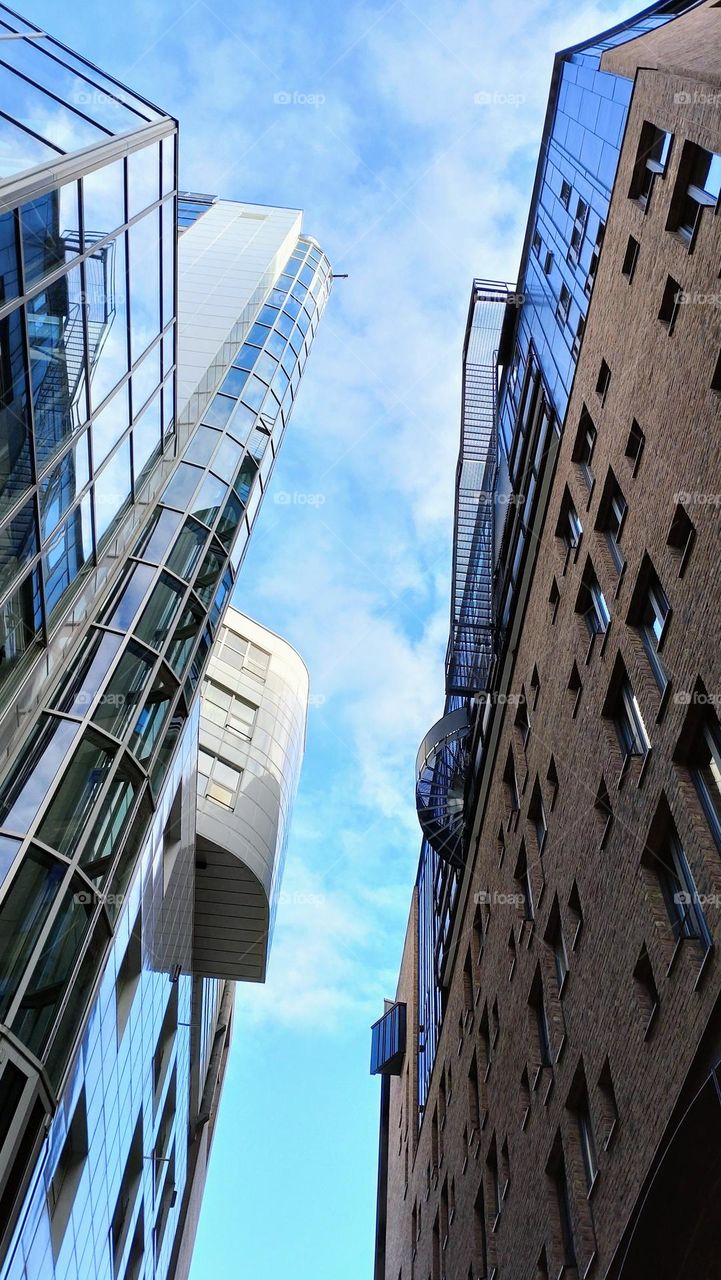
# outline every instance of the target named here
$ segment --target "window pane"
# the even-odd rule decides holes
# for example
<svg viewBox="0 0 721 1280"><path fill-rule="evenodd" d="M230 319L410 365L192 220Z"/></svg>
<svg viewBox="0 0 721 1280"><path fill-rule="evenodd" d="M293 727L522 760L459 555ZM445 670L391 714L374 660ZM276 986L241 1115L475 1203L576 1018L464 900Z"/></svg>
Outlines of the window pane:
<svg viewBox="0 0 721 1280"><path fill-rule="evenodd" d="M201 470L197 467L181 462L165 489L160 500L166 505L178 508L185 513L189 506L191 498L203 474Z"/></svg>
<svg viewBox="0 0 721 1280"><path fill-rule="evenodd" d="M130 742L131 749L140 761L144 763L149 759L162 732L175 689L160 676L156 681L147 699L136 724Z"/></svg>
<svg viewBox="0 0 721 1280"><path fill-rule="evenodd" d="M92 435L93 453L95 469L99 468L114 446L128 428L130 421L128 389L127 384L118 390L94 419L91 427Z"/></svg>
<svg viewBox="0 0 721 1280"><path fill-rule="evenodd" d="M87 418L84 351L84 306L80 270L76 266L51 287L34 297L26 306L35 424L36 447L39 466L44 465L62 444Z"/></svg>
<svg viewBox="0 0 721 1280"><path fill-rule="evenodd" d="M137 637L157 649L161 646L168 633L180 607L182 596L182 588L164 575L161 575L137 627Z"/></svg>
<svg viewBox="0 0 721 1280"><path fill-rule="evenodd" d="M89 817L113 762L115 752L104 747L89 734L82 740L71 761L43 818L38 831L39 838L45 843L65 854L71 854L84 831Z"/></svg>
<svg viewBox="0 0 721 1280"><path fill-rule="evenodd" d="M118 448L95 481L94 489L95 499L96 535L99 544L118 514L130 499L131 490L130 441L126 439Z"/></svg>
<svg viewBox="0 0 721 1280"><path fill-rule="evenodd" d="M118 591L104 612L102 620L111 626L125 632L130 629L154 575L153 570L147 565L135 565L126 581L122 582Z"/></svg>
<svg viewBox="0 0 721 1280"><path fill-rule="evenodd" d="M88 493L55 533L44 554L45 592L49 621L53 616L54 611L61 604L65 591L77 577L84 565L93 557L93 544L90 495Z"/></svg>
<svg viewBox="0 0 721 1280"><path fill-rule="evenodd" d="M67 1059L73 1045L76 1033L106 952L109 940L105 923L99 918L77 973L73 979L69 1000L65 1007L47 1056L46 1067L52 1081L57 1087L61 1075L67 1064Z"/></svg>
<svg viewBox="0 0 721 1280"><path fill-rule="evenodd" d="M104 308L100 330L103 339L94 346L94 357L91 364L90 378L92 406L95 410L129 369L127 324L126 239L124 232L96 252L86 265L86 274L103 301Z"/></svg>
<svg viewBox="0 0 721 1280"><path fill-rule="evenodd" d="M129 229L130 326L132 360L136 360L160 331L159 216L157 211L148 215Z"/></svg>
<svg viewBox="0 0 721 1280"><path fill-rule="evenodd" d="M77 183L73 183L58 189L44 194L22 206L20 213L23 248L25 285L26 291L45 275L78 255L80 251L80 239Z"/></svg>
<svg viewBox="0 0 721 1280"><path fill-rule="evenodd" d="M167 660L175 674L180 678L183 674L203 622L203 616L198 606L191 602L186 605L177 628L166 652Z"/></svg>
<svg viewBox="0 0 721 1280"><path fill-rule="evenodd" d="M115 776L106 795L101 815L80 858L80 864L92 879L105 874L109 864L109 860L115 856L131 816L140 784L120 771Z"/></svg>
<svg viewBox="0 0 721 1280"><path fill-rule="evenodd" d="M86 241L101 238L109 234L125 222L124 169L124 161L121 159L85 175L82 180Z"/></svg>
<svg viewBox="0 0 721 1280"><path fill-rule="evenodd" d="M28 394L20 315L17 310L0 323L0 440L0 513L13 503L20 493L29 489L31 484L30 437L28 418Z"/></svg>
<svg viewBox="0 0 721 1280"><path fill-rule="evenodd" d="M147 529L135 547L134 554L153 563L159 564L165 554L180 523L181 518L180 514L167 508L161 508L156 510Z"/></svg>
<svg viewBox="0 0 721 1280"><path fill-rule="evenodd" d="M38 541L32 502L29 503L7 524L0 531L0 593L4 593L21 570L24 564L36 554L38 549Z"/></svg>
<svg viewBox="0 0 721 1280"><path fill-rule="evenodd" d="M150 463L156 459L160 452L161 446L160 395L156 395L135 425L132 432L133 448L133 464L136 489Z"/></svg>
<svg viewBox="0 0 721 1280"><path fill-rule="evenodd" d="M79 955L95 905L87 900L91 895L79 889L65 895L59 911L33 972L32 979L12 1024L14 1032L32 1052L40 1056L53 1025L58 1007L67 989L75 962Z"/></svg>
<svg viewBox="0 0 721 1280"><path fill-rule="evenodd" d="M133 417L138 417L139 413L161 381L161 345L158 341L155 346L147 352L134 371L131 380Z"/></svg>
<svg viewBox="0 0 721 1280"><path fill-rule="evenodd" d="M235 406L235 400L228 396L218 393L211 402L208 407L203 416L203 420L207 425L222 428L226 425Z"/></svg>
<svg viewBox="0 0 721 1280"><path fill-rule="evenodd" d="M160 163L159 144L155 143L131 153L128 157L128 214L129 220L145 208L159 199L160 193Z"/></svg>
<svg viewBox="0 0 721 1280"><path fill-rule="evenodd" d="M153 663L151 657L131 642L109 682L93 715L93 721L104 730L116 737L122 737L137 712L150 679Z"/></svg>
<svg viewBox="0 0 721 1280"><path fill-rule="evenodd" d="M30 851L23 859L0 910L0 1017L5 1018L20 977L24 971L48 913L66 873L66 867L43 854Z"/></svg>
<svg viewBox="0 0 721 1280"><path fill-rule="evenodd" d="M80 726L76 723L46 715L40 719L3 786L0 796L0 825L9 830L24 833L32 822L47 793L62 760L79 732Z"/></svg>
<svg viewBox="0 0 721 1280"><path fill-rule="evenodd" d="M193 514L207 525L212 525L219 511L229 487L213 474L207 474L202 484L199 491L190 508Z"/></svg>
<svg viewBox="0 0 721 1280"><path fill-rule="evenodd" d="M89 433L86 431L72 448L66 453L58 464L42 481L39 488L41 519L41 537L44 542L89 480Z"/></svg>
<svg viewBox="0 0 721 1280"><path fill-rule="evenodd" d="M180 577L189 580L198 563L208 535L207 530L201 525L188 518L182 529L168 559L168 567Z"/></svg>
<svg viewBox="0 0 721 1280"><path fill-rule="evenodd" d="M92 702L102 684L122 641L122 637L117 634L95 630L85 641L67 676L66 676L53 704L66 713L83 716Z"/></svg>
<svg viewBox="0 0 721 1280"><path fill-rule="evenodd" d="M19 291L19 258L18 254L16 216L13 210L0 214L0 303L4 304L17 296Z"/></svg>
<svg viewBox="0 0 721 1280"><path fill-rule="evenodd" d="M204 466L208 463L218 443L222 437L220 432L207 426L200 426L196 430L184 452L183 456L185 461Z"/></svg>

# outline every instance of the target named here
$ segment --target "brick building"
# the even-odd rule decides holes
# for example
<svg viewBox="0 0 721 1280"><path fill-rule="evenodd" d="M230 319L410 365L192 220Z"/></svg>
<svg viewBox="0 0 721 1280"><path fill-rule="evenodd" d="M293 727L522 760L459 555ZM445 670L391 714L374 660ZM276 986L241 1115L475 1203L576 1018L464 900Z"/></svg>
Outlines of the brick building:
<svg viewBox="0 0 721 1280"><path fill-rule="evenodd" d="M558 55L517 293L509 291L494 345L476 339L502 288L475 282L465 343L462 461L467 463L473 413L486 421L484 479L477 483L477 510L493 514L490 542L478 516L470 537L462 538L464 466L459 468L454 583L466 610L487 592L487 617L475 614L475 653L485 646L490 660L474 670L475 688L452 684L461 627L452 613L446 712L419 752L419 815L425 838L395 1001L374 1030L374 1068L383 1076L375 1280L545 1280L563 1275L567 1280L712 1280L721 1275L721 1228L716 1202L721 1166L721 695L719 552L721 369L721 112L721 12L717 4L658 6L587 45ZM561 117L600 121L618 102L623 110L607 209L600 202L608 170L584 187L588 166ZM478 409L490 348L498 352L497 393ZM546 342L529 311L545 308ZM549 294L540 303L534 272L546 279Z"/></svg>

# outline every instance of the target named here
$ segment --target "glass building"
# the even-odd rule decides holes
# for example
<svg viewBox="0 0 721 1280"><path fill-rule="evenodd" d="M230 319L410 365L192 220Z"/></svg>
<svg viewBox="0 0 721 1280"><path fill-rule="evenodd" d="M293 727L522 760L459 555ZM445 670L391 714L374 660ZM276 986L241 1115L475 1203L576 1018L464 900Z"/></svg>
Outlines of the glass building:
<svg viewBox="0 0 721 1280"><path fill-rule="evenodd" d="M423 1028L418 1051L419 1104L422 1109L431 1075L442 1017L446 959L458 920L467 846L465 815L475 809L472 789L479 784L490 739L497 732L507 664L521 620L535 559L535 530L541 526L548 481L553 471L597 268L634 82L625 76L600 69L602 53L655 29L694 7L697 0L662 0L618 26L556 55L517 286L480 280L473 282L463 353L462 427L455 514L451 622L447 657L445 714L425 737L418 754L416 799L424 836L416 881L419 909L419 1011Z"/></svg>
<svg viewBox="0 0 721 1280"><path fill-rule="evenodd" d="M2 1280L186 1275L202 1179L232 1020L232 984L205 959L201 974L193 972L196 880L196 778L201 688L331 286L330 266L317 244L302 234L301 213L177 192L177 122L0 5L0 166L0 445L2 449L0 603L0 1272Z"/></svg>

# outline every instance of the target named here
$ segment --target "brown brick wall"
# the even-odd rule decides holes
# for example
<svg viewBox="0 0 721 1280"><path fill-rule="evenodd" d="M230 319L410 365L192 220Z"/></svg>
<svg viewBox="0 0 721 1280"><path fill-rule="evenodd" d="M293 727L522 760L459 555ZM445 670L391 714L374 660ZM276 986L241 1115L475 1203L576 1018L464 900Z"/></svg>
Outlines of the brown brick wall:
<svg viewBox="0 0 721 1280"><path fill-rule="evenodd" d="M676 950L652 867L641 864L644 846L662 795L666 798L701 894L721 894L721 859L687 772L672 761L689 709L676 695L691 693L699 677L708 694L721 693L719 558L720 505L696 496L685 505L696 527L696 541L682 575L680 554L666 544L678 493L721 496L721 397L709 389L721 345L721 218L706 210L693 252L664 228L684 138L721 151L720 104L699 101L699 82L640 71L515 668L513 693L529 692L534 664L541 678L537 704L529 706L531 729L525 752L514 724L515 706L507 707L486 814L483 821L429 1096L405 1195L404 1139L398 1137L404 1078L394 1084L391 1109L392 1175L388 1222L387 1280L435 1280L433 1252L436 1214L443 1228L445 1185L452 1211L439 1271L450 1280L476 1280L480 1274L474 1206L481 1184L485 1188L489 1267L510 1280L558 1275L562 1257L553 1175L562 1141L580 1274L605 1275L686 1078L721 988L721 964L713 953L700 978L702 944L687 940ZM663 705L638 633L625 621L645 554L649 555L673 609L661 655L673 683ZM634 687L653 749L643 771L635 760L623 779L615 729L601 714L619 654ZM480 963L472 953L473 1007L465 1011L464 962L473 937L474 893L514 894L521 841L527 852L537 911L531 926L512 901L493 901ZM647 214L627 196L643 120L674 132L668 174L657 182ZM613 617L605 643L589 651L588 634L574 607L589 554ZM629 506L621 538L626 570L619 576L595 521L610 466ZM588 1197L574 1104L585 1078L600 1173ZM597 427L592 492L570 456L584 403ZM581 548L568 564L555 530L566 486L584 526ZM681 305L671 336L657 317L668 274L688 293L707 300ZM528 1002L540 975L546 997L553 1066L540 1065L537 1019ZM648 1032L643 988L633 976L645 947L661 1002ZM540 853L528 814L536 777L543 797L549 832ZM522 793L520 813L511 820L502 773L511 747ZM561 994L550 940L554 917L559 917L570 965ZM636 474L625 452L634 417L646 437ZM479 1063L481 1132L473 1132L469 1071ZM620 271L630 233L641 243L632 284ZM505 1194L495 1230L492 1215L494 1149ZM413 959L407 947L399 990L414 1005ZM595 390L601 358L611 367L611 383L603 405ZM614 817L604 840L606 817L595 805L603 779ZM721 942L721 908L710 905L706 915L717 945ZM422 1218L417 1257L409 1251L414 1205ZM445 1119L438 1122L439 1167L434 1173L434 1128L445 1087ZM561 596L553 625L548 600L554 576ZM574 662L583 687L579 697L568 688ZM495 1044L485 1069L485 1020ZM608 1083L609 1068L619 1113L616 1123ZM582 928L572 904L575 890L581 899Z"/></svg>

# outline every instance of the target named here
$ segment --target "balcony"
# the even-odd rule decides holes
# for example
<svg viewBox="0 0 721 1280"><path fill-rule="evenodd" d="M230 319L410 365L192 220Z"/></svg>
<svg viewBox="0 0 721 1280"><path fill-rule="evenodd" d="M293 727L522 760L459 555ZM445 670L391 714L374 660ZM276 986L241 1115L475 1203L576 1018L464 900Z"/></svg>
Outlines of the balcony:
<svg viewBox="0 0 721 1280"><path fill-rule="evenodd" d="M440 858L460 869L464 862L464 799L469 760L470 730L469 708L465 705L447 713L431 727L420 745L416 766L416 804L418 817L424 835Z"/></svg>
<svg viewBox="0 0 721 1280"><path fill-rule="evenodd" d="M384 1015L372 1026L371 1063L371 1074L399 1075L401 1071L406 1049L406 1004L397 1002L388 1007Z"/></svg>

